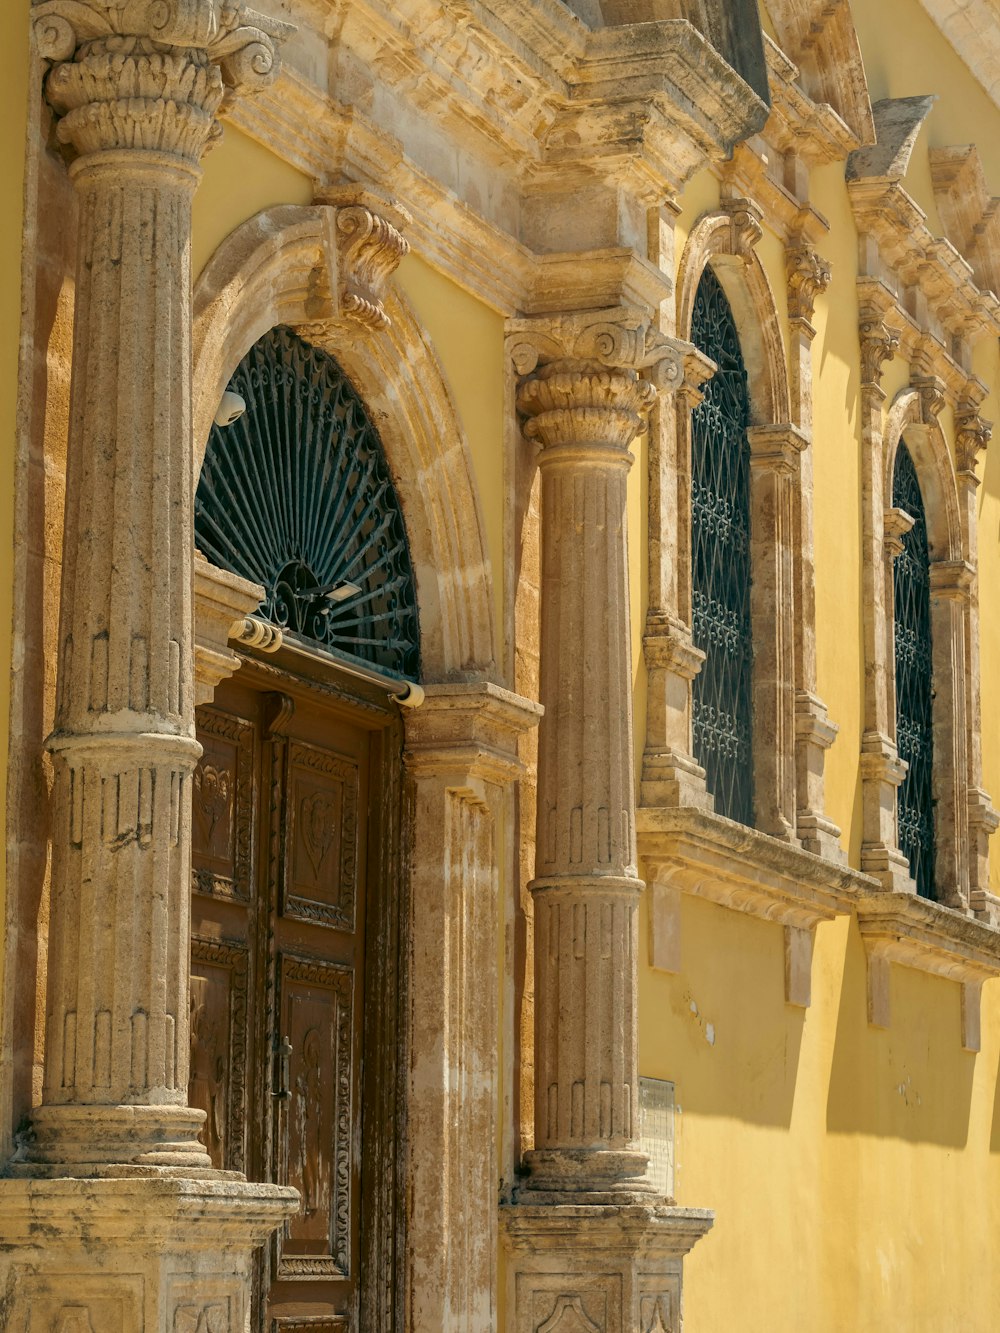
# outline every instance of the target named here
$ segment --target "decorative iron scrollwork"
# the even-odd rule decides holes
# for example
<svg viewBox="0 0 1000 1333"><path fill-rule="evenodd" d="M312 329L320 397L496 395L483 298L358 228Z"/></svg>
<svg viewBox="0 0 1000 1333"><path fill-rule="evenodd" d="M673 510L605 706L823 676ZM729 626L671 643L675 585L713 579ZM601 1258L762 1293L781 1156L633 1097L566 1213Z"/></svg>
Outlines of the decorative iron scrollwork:
<svg viewBox="0 0 1000 1333"><path fill-rule="evenodd" d="M752 682L753 650L750 608L750 495L749 396L746 372L731 308L715 274L707 268L699 283L693 311L692 342L719 367L703 387L703 400L692 412L692 471L691 488L693 641L707 656L693 683L693 742L696 759L705 768L708 789L713 794L717 812L746 825L753 824L752 739Z"/></svg>
<svg viewBox="0 0 1000 1333"><path fill-rule="evenodd" d="M897 795L897 819L899 848L909 860L910 870L920 895L933 899L935 848L933 777L933 669L930 602L930 562L924 504L914 463L906 446L901 442L896 455L893 479L893 506L911 516L914 525L902 535L902 550L893 563L897 750L909 766Z"/></svg>
<svg viewBox="0 0 1000 1333"><path fill-rule="evenodd" d="M267 593L259 611L266 620L316 643L408 678L418 674L418 627L415 585L402 513L380 440L356 390L336 362L286 328L275 328L257 342L241 362L228 387L246 400L247 412L234 424L211 431L195 502L196 545L211 562L263 585Z"/></svg>

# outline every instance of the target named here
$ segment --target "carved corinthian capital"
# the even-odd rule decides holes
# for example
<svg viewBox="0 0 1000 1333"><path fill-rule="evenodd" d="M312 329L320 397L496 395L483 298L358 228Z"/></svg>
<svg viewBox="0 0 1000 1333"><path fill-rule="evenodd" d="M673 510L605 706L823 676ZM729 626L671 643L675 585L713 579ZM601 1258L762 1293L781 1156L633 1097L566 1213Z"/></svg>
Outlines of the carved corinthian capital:
<svg viewBox="0 0 1000 1333"><path fill-rule="evenodd" d="M958 472L976 476L979 455L986 450L992 435L992 423L982 418L979 414L978 407L964 400L959 405L956 415L956 459Z"/></svg>
<svg viewBox="0 0 1000 1333"><path fill-rule="evenodd" d="M167 152L196 163L218 131L215 117L224 96L257 92L273 81L279 69L278 47L295 29L243 6L216 0L45 0L33 6L33 22L39 53L54 64L46 82L46 95L61 118L57 135L82 155L117 148Z"/></svg>
<svg viewBox="0 0 1000 1333"><path fill-rule="evenodd" d="M880 385L883 365L893 357L899 345L900 337L899 332L886 324L880 313L873 311L862 311L859 328L861 354L862 384L878 388Z"/></svg>
<svg viewBox="0 0 1000 1333"><path fill-rule="evenodd" d="M810 333L816 297L827 289L831 278L831 265L819 255L817 251L807 244L791 246L786 252L786 273L788 285L789 317L793 320L798 320L809 326Z"/></svg>
<svg viewBox="0 0 1000 1333"><path fill-rule="evenodd" d="M616 309L535 320L512 321L509 325L508 352L521 379L517 397L518 412L527 419L525 434L548 447L558 444L603 445L626 451L633 438L644 429L646 414L656 400L657 388L680 389L685 383L691 346L665 337L640 312ZM650 370L656 383L639 378L639 370Z"/></svg>

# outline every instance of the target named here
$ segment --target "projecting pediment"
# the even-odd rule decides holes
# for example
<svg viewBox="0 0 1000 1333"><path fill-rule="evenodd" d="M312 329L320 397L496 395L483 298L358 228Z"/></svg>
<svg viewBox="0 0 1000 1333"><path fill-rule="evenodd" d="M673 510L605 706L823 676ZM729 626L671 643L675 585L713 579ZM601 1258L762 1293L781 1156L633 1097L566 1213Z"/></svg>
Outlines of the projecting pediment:
<svg viewBox="0 0 1000 1333"><path fill-rule="evenodd" d="M786 55L798 64L803 88L817 102L831 105L862 145L875 143L875 130L861 50L849 4L830 5L827 0L767 0L767 7L779 44Z"/></svg>

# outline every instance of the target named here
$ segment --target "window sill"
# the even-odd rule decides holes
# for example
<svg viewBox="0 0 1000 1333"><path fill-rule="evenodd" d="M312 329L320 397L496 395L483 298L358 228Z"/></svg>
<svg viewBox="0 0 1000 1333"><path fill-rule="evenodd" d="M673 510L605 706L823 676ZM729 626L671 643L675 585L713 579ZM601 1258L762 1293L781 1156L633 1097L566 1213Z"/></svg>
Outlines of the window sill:
<svg viewBox="0 0 1000 1333"><path fill-rule="evenodd" d="M854 904L868 960L868 1019L873 1026L889 1027L891 1018L889 978L889 964L893 962L960 982L962 989L962 1045L968 1051L980 1051L981 990L983 981L1000 975L1000 929L961 912L910 893L864 892Z"/></svg>
<svg viewBox="0 0 1000 1333"><path fill-rule="evenodd" d="M785 993L787 1002L804 1007L810 1003L812 952L816 925L850 910L857 898L859 885L877 888L876 882L841 864L805 851L799 846L694 807L644 808L637 812L638 857L647 874L649 889L649 960L654 969L680 971L680 893L689 893L751 916L780 923L785 929Z"/></svg>
<svg viewBox="0 0 1000 1333"><path fill-rule="evenodd" d="M804 1007L810 1003L812 954L816 925L839 914L856 913L868 961L868 1014L872 1025L889 1025L889 965L893 962L960 982L962 989L962 1041L966 1049L979 1050L980 998L983 980L1000 975L1000 928L908 892L885 892L875 878L803 850L797 846L693 807L647 808L637 811L638 855L649 885L649 962L655 968L676 973L681 968L680 895L685 892L752 916L781 923L785 932L785 991L787 1003Z"/></svg>

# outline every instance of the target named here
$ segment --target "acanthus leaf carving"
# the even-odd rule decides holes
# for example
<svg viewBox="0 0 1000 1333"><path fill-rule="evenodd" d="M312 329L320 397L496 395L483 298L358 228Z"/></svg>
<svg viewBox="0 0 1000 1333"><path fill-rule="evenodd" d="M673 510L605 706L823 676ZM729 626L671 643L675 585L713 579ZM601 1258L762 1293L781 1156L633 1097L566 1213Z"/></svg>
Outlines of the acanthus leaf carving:
<svg viewBox="0 0 1000 1333"><path fill-rule="evenodd" d="M981 417L977 406L964 399L959 405L956 414L956 459L958 472L976 476L979 455L985 451L991 439L993 426L991 422Z"/></svg>
<svg viewBox="0 0 1000 1333"><path fill-rule="evenodd" d="M804 242L791 246L786 252L786 272L788 287L789 317L793 320L799 320L810 327L814 312L816 297L828 288L831 277L831 266L813 247Z"/></svg>
<svg viewBox="0 0 1000 1333"><path fill-rule="evenodd" d="M295 28L246 7L214 0L138 0L125 4L101 0L46 0L32 9L37 50L53 67L46 82L46 96L61 119L58 136L82 154L114 148L170 151L195 163L221 131L215 117L225 98L258 92L273 82L280 68L278 49Z"/></svg>

